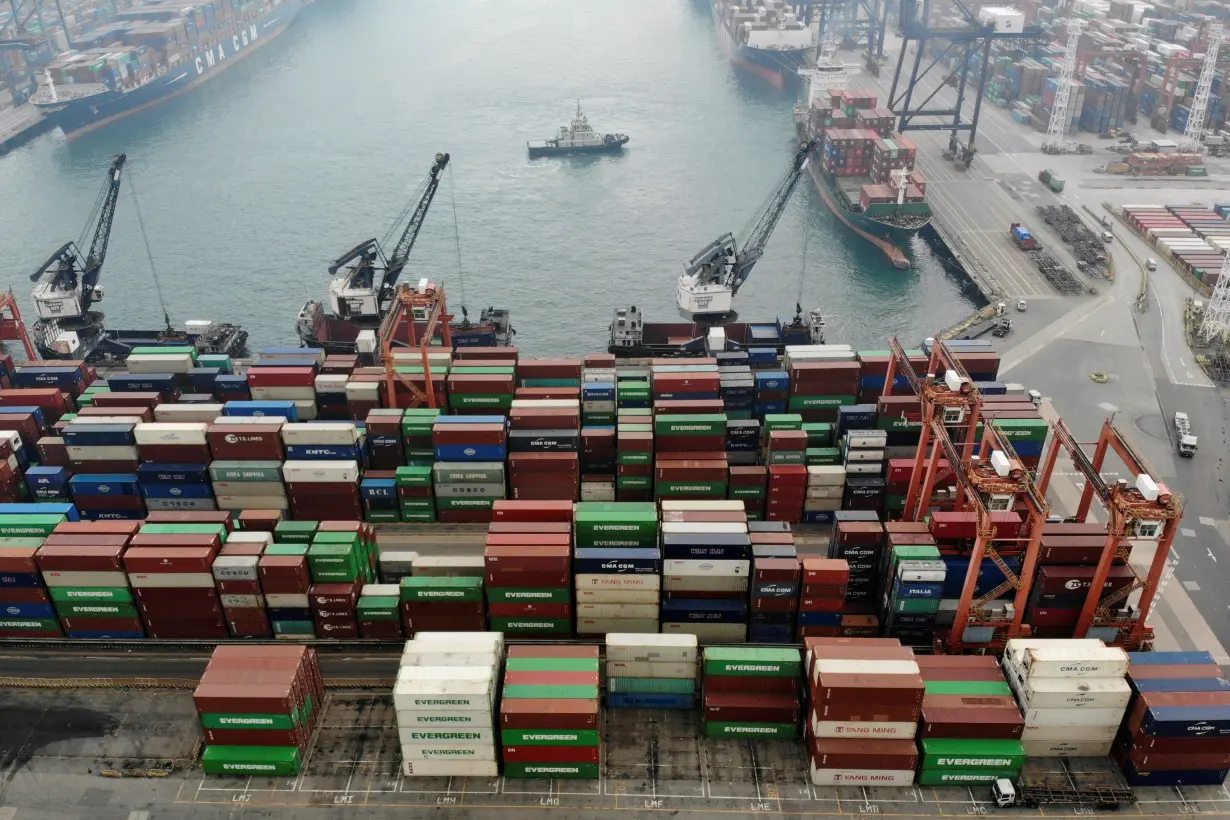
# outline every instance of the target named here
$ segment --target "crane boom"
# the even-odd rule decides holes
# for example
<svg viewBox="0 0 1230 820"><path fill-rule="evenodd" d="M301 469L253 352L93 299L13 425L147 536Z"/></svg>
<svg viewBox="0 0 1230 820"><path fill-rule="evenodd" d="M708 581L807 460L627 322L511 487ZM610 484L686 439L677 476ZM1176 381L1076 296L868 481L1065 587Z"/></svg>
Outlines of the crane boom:
<svg viewBox="0 0 1230 820"><path fill-rule="evenodd" d="M731 233L726 233L711 242L689 260L679 281L679 305L682 310L695 316L725 314L730 312L732 299L764 253L766 245L811 157L820 144L818 140L811 140L798 149L787 172L744 229L744 240L741 244Z"/></svg>
<svg viewBox="0 0 1230 820"><path fill-rule="evenodd" d="M380 302L385 301L391 294L408 259L439 185L440 176L450 160L449 153L438 153L430 170L427 184L398 242L387 259L385 273L381 287Z"/></svg>
<svg viewBox="0 0 1230 820"><path fill-rule="evenodd" d="M122 154L114 158L106 181L83 233L88 234L92 225L94 230L89 254L83 261L76 243L70 242L66 243L50 256L30 277L32 282L38 282L49 273L53 273L52 287L61 291L71 291L76 289L79 279L83 287L83 297L85 304L89 303L92 292L96 286L106 254L119 195L122 170L126 161L126 155Z"/></svg>
<svg viewBox="0 0 1230 820"><path fill-rule="evenodd" d="M92 291L96 284L106 255L120 190L121 178L127 155L121 154L115 158L109 172L106 192L84 268L83 282L87 291Z"/></svg>

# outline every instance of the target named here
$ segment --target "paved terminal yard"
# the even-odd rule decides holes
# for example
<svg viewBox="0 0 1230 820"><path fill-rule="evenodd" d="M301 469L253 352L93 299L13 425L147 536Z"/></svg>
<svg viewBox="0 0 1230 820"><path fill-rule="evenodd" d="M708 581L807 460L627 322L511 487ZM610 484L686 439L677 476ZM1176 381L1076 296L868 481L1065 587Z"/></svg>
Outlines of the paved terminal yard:
<svg viewBox="0 0 1230 820"><path fill-rule="evenodd" d="M1038 811L1000 810L991 803L987 788L910 788L812 787L803 745L797 742L707 740L699 735L699 713L608 709L605 720L603 777L598 781L402 777L391 696L332 692L302 773L296 778L205 777L193 761L201 738L192 701L187 693L5 689L0 698L0 819L84 818L88 820L288 816L291 809L309 807L342 816L405 817L407 808L447 808L449 816L563 809L564 817L592 817L615 811L642 814L762 814L783 816L874 815L920 817L1002 815L1025 816L1095 814L1093 807L1065 806ZM1230 793L1223 787L1138 789L1139 804L1120 810L1119 815L1162 816L1230 814Z"/></svg>

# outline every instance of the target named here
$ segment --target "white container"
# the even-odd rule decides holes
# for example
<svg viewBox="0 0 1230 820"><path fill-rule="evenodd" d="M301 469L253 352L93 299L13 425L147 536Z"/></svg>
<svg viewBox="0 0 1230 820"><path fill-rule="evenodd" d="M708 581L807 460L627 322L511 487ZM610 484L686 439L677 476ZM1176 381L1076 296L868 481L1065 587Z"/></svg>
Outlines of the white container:
<svg viewBox="0 0 1230 820"><path fill-rule="evenodd" d="M840 769L818 769L813 762L809 765L812 784L820 786L882 786L903 787L913 785L915 774L913 770L862 770Z"/></svg>
<svg viewBox="0 0 1230 820"><path fill-rule="evenodd" d="M134 428L134 437L137 445L168 444L205 445L208 422L155 422L139 424Z"/></svg>
<svg viewBox="0 0 1230 820"><path fill-rule="evenodd" d="M428 728L476 728L493 729L494 725L492 713L486 710L459 711L450 712L416 711L406 711L396 712L396 723L399 728L421 727Z"/></svg>
<svg viewBox="0 0 1230 820"><path fill-rule="evenodd" d="M441 760L404 760L402 764L402 772L405 777L479 777L498 778L498 763L494 760L485 761L479 760Z"/></svg>
<svg viewBox="0 0 1230 820"><path fill-rule="evenodd" d="M399 594L399 585L394 583L387 584L377 583L371 583L362 585L360 592L360 597L397 597Z"/></svg>
<svg viewBox="0 0 1230 820"><path fill-rule="evenodd" d="M917 722L860 722L818 721L813 713L811 717L811 727L813 735L819 738L863 738L914 739L917 728Z"/></svg>
<svg viewBox="0 0 1230 820"><path fill-rule="evenodd" d="M211 569L213 577L218 580L235 580L258 581L260 577L258 567L260 556L228 555L221 555L215 558Z"/></svg>
<svg viewBox="0 0 1230 820"><path fill-rule="evenodd" d="M1119 729L1119 724L1103 726L1087 726L1057 725L1043 726L1027 724L1023 730L1021 740L1038 741L1097 742L1105 743L1113 741Z"/></svg>
<svg viewBox="0 0 1230 820"><path fill-rule="evenodd" d="M844 494L844 485L818 485L806 487L805 498L811 500L840 500Z"/></svg>
<svg viewBox="0 0 1230 820"><path fill-rule="evenodd" d="M437 711L452 712L460 710L490 710L495 702L490 681L406 680L400 680L395 683L393 694L395 709L399 711Z"/></svg>
<svg viewBox="0 0 1230 820"><path fill-rule="evenodd" d="M285 496L285 487L282 482L264 481L214 481L212 485L216 496L233 496L237 497L254 496Z"/></svg>
<svg viewBox="0 0 1230 820"><path fill-rule="evenodd" d="M154 421L159 422L211 422L224 411L224 404L197 404L162 404L154 407Z"/></svg>
<svg viewBox="0 0 1230 820"><path fill-rule="evenodd" d="M495 747L495 736L492 728L468 726L461 727L443 726L429 727L419 726L399 727L398 732L400 743L404 745L417 745L428 746L435 745L452 746L482 744Z"/></svg>
<svg viewBox="0 0 1230 820"><path fill-rule="evenodd" d="M746 591L749 582L747 577L727 576L683 575L671 575L663 577L663 589L670 591L707 591L740 592Z"/></svg>
<svg viewBox="0 0 1230 820"><path fill-rule="evenodd" d="M491 744L470 744L458 743L442 744L401 744L401 758L406 761L425 760L470 760L495 761L495 747Z"/></svg>
<svg viewBox="0 0 1230 820"><path fill-rule="evenodd" d="M314 388L317 393L345 393L348 376L344 374L322 374L316 376L314 382Z"/></svg>
<svg viewBox="0 0 1230 820"><path fill-rule="evenodd" d="M289 510L289 502L286 496L282 495L240 496L231 495L217 496L215 500L218 510L241 511L250 509L259 510Z"/></svg>
<svg viewBox="0 0 1230 820"><path fill-rule="evenodd" d="M306 483L315 483L338 482L357 483L359 479L359 468L357 462L352 460L329 461L325 460L293 460L284 462L282 470L283 478L287 483L301 482Z"/></svg>
<svg viewBox="0 0 1230 820"><path fill-rule="evenodd" d="M310 608L309 596L305 594L277 593L270 593L265 595L267 605L271 608L297 608L301 609Z"/></svg>
<svg viewBox="0 0 1230 820"><path fill-rule="evenodd" d="M373 401L379 399L379 395L383 382L364 382L348 381L345 390L348 399L352 399L362 401Z"/></svg>
<svg viewBox="0 0 1230 820"><path fill-rule="evenodd" d="M1073 726L1098 726L1119 725L1122 721L1124 709L1083 708L1075 709L1051 708L1043 709L1029 708L1023 710L1026 724L1042 726L1060 725Z"/></svg>
<svg viewBox="0 0 1230 820"><path fill-rule="evenodd" d="M1131 697L1131 688L1124 679L1116 678L1083 678L1075 680L1060 678L1035 678L1027 679L1019 684L1018 695L1023 707L1034 709L1125 709Z"/></svg>
<svg viewBox="0 0 1230 820"><path fill-rule="evenodd" d="M657 606L661 594L656 590L647 590L633 589L629 590L596 588L598 589L580 589L576 591L576 598L578 605L585 604L611 604L650 605Z"/></svg>
<svg viewBox="0 0 1230 820"><path fill-rule="evenodd" d="M523 409L579 410L581 403L579 399L514 399L511 403L511 410Z"/></svg>
<svg viewBox="0 0 1230 820"><path fill-rule="evenodd" d="M846 478L846 470L844 465L813 465L807 467L808 479L807 486L839 486L844 485Z"/></svg>
<svg viewBox="0 0 1230 820"><path fill-rule="evenodd" d="M267 545L273 542L273 534L265 531L237 530L228 534L227 543L229 545L240 543L255 543Z"/></svg>
<svg viewBox="0 0 1230 820"><path fill-rule="evenodd" d="M833 511L841 509L842 501L840 490L834 497L822 498L807 498L804 503L804 512L821 511Z"/></svg>
<svg viewBox="0 0 1230 820"><path fill-rule="evenodd" d="M139 453L136 446L122 445L90 446L77 446L71 445L66 447L68 456L73 461L120 460L139 460Z"/></svg>
<svg viewBox="0 0 1230 820"><path fill-rule="evenodd" d="M650 634L659 632L660 623L657 618L649 619L619 618L577 618L577 630L578 634L595 635L601 635L614 631L627 633Z"/></svg>
<svg viewBox="0 0 1230 820"><path fill-rule="evenodd" d="M128 573L129 585L134 588L212 588L216 585L211 573Z"/></svg>
<svg viewBox="0 0 1230 820"><path fill-rule="evenodd" d="M934 570L916 569L905 567L899 567L897 575L902 581L911 582L915 582L944 583L946 576L946 570Z"/></svg>
<svg viewBox="0 0 1230 820"><path fill-rule="evenodd" d="M875 466L881 464L885 459L885 451L882 449L851 449L846 454L845 459L847 466L847 473L850 465L854 464Z"/></svg>
<svg viewBox="0 0 1230 820"><path fill-rule="evenodd" d="M353 422L320 422L311 424L295 423L288 423L281 428L281 438L286 445L334 445L345 446L352 445L360 440L360 434Z"/></svg>
<svg viewBox="0 0 1230 820"><path fill-rule="evenodd" d="M606 665L606 673L608 677L653 678L684 679L695 679L697 675L697 667L695 663L649 662L645 661L608 661Z"/></svg>
<svg viewBox="0 0 1230 820"><path fill-rule="evenodd" d="M316 419L318 410L317 409L314 393L311 388L302 388L311 398L293 400L296 407L297 418L302 421L306 420L310 421Z"/></svg>
<svg viewBox="0 0 1230 820"><path fill-rule="evenodd" d="M44 571L41 575L46 586L65 587L113 587L128 588L128 582L126 573L119 571Z"/></svg>
<svg viewBox="0 0 1230 820"><path fill-rule="evenodd" d="M575 585L578 592L591 589L598 590L615 590L658 591L661 586L661 576L654 574L580 574L575 577Z"/></svg>
<svg viewBox="0 0 1230 820"><path fill-rule="evenodd" d="M687 634L696 636L698 640L707 643L743 643L746 639L747 630L745 624L733 623L700 623L663 621L661 625L661 632L667 634Z"/></svg>
<svg viewBox="0 0 1230 820"><path fill-rule="evenodd" d="M482 555L470 556L426 556L420 555L413 559L413 575L431 577L454 577L461 576L470 577L474 576L481 577L485 575L485 560Z"/></svg>
<svg viewBox="0 0 1230 820"><path fill-rule="evenodd" d="M1042 677L1056 677L1063 678L1086 677L1104 678L1111 677L1123 678L1127 673L1130 663L1126 652L1120 648L1103 646L1085 649L1070 647L1042 647L1029 649L1023 654L1021 666L1025 671L1027 678Z"/></svg>
<svg viewBox="0 0 1230 820"><path fill-rule="evenodd" d="M1091 648L1106 647L1102 641L1095 639L1056 639L1019 638L1009 640L1006 645L1003 660L1005 664L1010 662L1020 665L1025 652L1033 648L1058 647Z"/></svg>
<svg viewBox="0 0 1230 820"><path fill-rule="evenodd" d="M502 652L504 644L504 637L502 632L438 632L430 631L417 633L415 637L406 643L406 648L415 647L440 646L463 651L470 651L485 650L493 652Z"/></svg>
<svg viewBox="0 0 1230 820"><path fill-rule="evenodd" d="M847 432L846 441L848 447L859 449L883 450L887 439L886 431L868 430L852 430Z"/></svg>
<svg viewBox="0 0 1230 820"><path fill-rule="evenodd" d="M606 659L610 662L686 663L695 665L698 655L698 642L695 635L683 634L660 634L651 636L611 633L606 636Z"/></svg>
<svg viewBox="0 0 1230 820"><path fill-rule="evenodd" d="M746 523L730 522L662 522L661 527L662 534L708 534L739 535L748 533L748 529Z"/></svg>
<svg viewBox="0 0 1230 820"><path fill-rule="evenodd" d="M491 669L497 665L498 657L494 649L460 650L450 650L438 645L416 646L412 643L406 647L398 666L443 667L484 667Z"/></svg>
<svg viewBox="0 0 1230 820"><path fill-rule="evenodd" d="M236 425L276 425L280 426L288 421L287 416L277 415L266 415L262 416L220 416L213 420L215 424Z"/></svg>
<svg viewBox="0 0 1230 820"><path fill-rule="evenodd" d="M1113 741L1105 742L1042 741L1022 741L1023 749L1027 757L1104 757L1110 754Z"/></svg>
<svg viewBox="0 0 1230 820"><path fill-rule="evenodd" d="M665 512L688 511L707 511L746 512L742 501L736 500L689 500L665 499L660 502L661 511Z"/></svg>
<svg viewBox="0 0 1230 820"><path fill-rule="evenodd" d="M196 366L191 353L163 353L151 354L132 354L127 357L124 363L124 367L130 374L186 374Z"/></svg>
<svg viewBox="0 0 1230 820"><path fill-rule="evenodd" d="M819 674L913 675L919 675L919 668L916 662L905 660L880 660L829 658L815 658L811 664L813 678L818 679Z"/></svg>
<svg viewBox="0 0 1230 820"><path fill-rule="evenodd" d="M694 576L746 579L750 570L750 561L743 560L669 559L663 563L663 575L668 576Z"/></svg>
<svg viewBox="0 0 1230 820"><path fill-rule="evenodd" d="M73 423L96 425L135 425L147 423L142 416L117 415L115 416L88 416L71 422L68 429L71 430ZM19 435L15 432L5 431L1 434L6 439L10 439L12 435ZM20 446L19 440L15 446Z"/></svg>
<svg viewBox="0 0 1230 820"><path fill-rule="evenodd" d="M265 606L264 595L246 595L220 594L219 599L221 604L224 609L239 609L262 608Z"/></svg>
<svg viewBox="0 0 1230 820"><path fill-rule="evenodd" d="M495 676L495 669L490 666L421 666L407 665L399 666L396 678L398 682L410 680L435 680L485 682L491 683Z"/></svg>
<svg viewBox="0 0 1230 820"><path fill-rule="evenodd" d="M635 619L658 620L659 606L655 604L588 603L578 603L576 607L576 614L578 618L599 620L606 619Z"/></svg>
<svg viewBox="0 0 1230 820"><path fill-rule="evenodd" d="M249 388L252 400L263 401L293 401L297 403L302 400L313 400L315 395L315 388L311 386L254 386Z"/></svg>
<svg viewBox="0 0 1230 820"><path fill-rule="evenodd" d="M208 498L145 498L146 510L150 512L159 511L178 511L182 510L201 511L213 511L217 509L215 500Z"/></svg>

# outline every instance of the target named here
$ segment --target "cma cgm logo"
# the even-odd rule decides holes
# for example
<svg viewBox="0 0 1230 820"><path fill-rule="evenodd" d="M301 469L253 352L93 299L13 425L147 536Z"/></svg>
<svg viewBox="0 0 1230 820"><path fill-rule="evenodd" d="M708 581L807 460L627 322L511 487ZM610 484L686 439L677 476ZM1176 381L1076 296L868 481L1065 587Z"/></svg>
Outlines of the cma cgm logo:
<svg viewBox="0 0 1230 820"><path fill-rule="evenodd" d="M206 69L211 69L228 57L225 47L226 41L224 40L207 50L195 59L195 69L198 76L202 74ZM258 38L258 27L254 24L246 30L242 30L231 38L231 55L235 54Z"/></svg>
<svg viewBox="0 0 1230 820"><path fill-rule="evenodd" d="M181 488L172 488L168 491L174 496L182 495L183 491Z"/></svg>
<svg viewBox="0 0 1230 820"><path fill-rule="evenodd" d="M5 610L8 614L13 615L19 615L22 611L20 607L14 606L8 606Z"/></svg>
<svg viewBox="0 0 1230 820"><path fill-rule="evenodd" d="M110 485L100 484L97 489L98 489L99 493L108 493L111 489Z"/></svg>
<svg viewBox="0 0 1230 820"><path fill-rule="evenodd" d="M471 447L468 447L463 450L464 455L472 456L476 454L477 450Z"/></svg>

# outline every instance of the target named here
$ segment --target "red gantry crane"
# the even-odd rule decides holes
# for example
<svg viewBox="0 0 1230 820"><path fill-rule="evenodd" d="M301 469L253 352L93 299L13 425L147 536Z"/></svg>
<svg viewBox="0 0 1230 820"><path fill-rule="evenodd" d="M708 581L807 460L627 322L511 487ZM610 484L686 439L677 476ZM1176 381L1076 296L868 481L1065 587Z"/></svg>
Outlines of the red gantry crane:
<svg viewBox="0 0 1230 820"><path fill-rule="evenodd" d="M1078 636L1097 637L1130 650L1144 650L1151 646L1153 632L1146 622L1157 597L1182 514L1182 499L1152 477L1153 471L1109 421L1104 421L1091 459L1061 420L1052 424L1052 439L1039 470L1039 490L1046 493L1061 447L1067 450L1072 462L1086 480L1074 518L1081 522L1087 521L1095 494L1107 514L1107 538L1074 634ZM1156 548L1147 573L1143 575L1130 561L1131 545L1127 539L1156 540ZM1108 485L1101 474L1108 450L1113 450L1136 480L1131 484L1123 480ZM1134 573L1132 582L1109 596L1102 594L1111 566L1119 559ZM1140 595L1136 610L1121 606L1138 590Z"/></svg>
<svg viewBox="0 0 1230 820"><path fill-rule="evenodd" d="M381 325L379 335L379 348L382 356L389 404L393 408L400 408L399 384L411 393L408 407L438 407L433 381L429 352L433 347L452 352L451 322L454 317L448 312L444 286L422 280L415 286L403 284L398 287L390 308ZM408 363L407 358L395 359L394 351L417 347L423 370L425 389L421 388L403 373L397 371L398 363ZM438 328L441 335L441 345L432 345ZM409 344L401 341L404 332Z"/></svg>
<svg viewBox="0 0 1230 820"><path fill-rule="evenodd" d="M1037 489L1010 443L992 424L984 422L982 438L975 455L975 440L981 417L982 399L966 370L941 341L934 344L924 380L918 377L897 338L890 341L891 355L884 394L889 396L899 366L921 403L922 431L906 502L904 520L920 521L928 512L942 456L947 459L958 487L953 509L960 511L967 506L978 515L977 537L969 555L969 565L951 632L946 640L937 641L937 650L950 652L1000 650L1008 639L1020 637L1029 630L1023 622L1040 547L1042 528L1049 511L1044 494ZM1027 515L1020 535L999 539L993 513L1011 511L1023 505ZM984 557L994 562L1006 579L993 589L976 596L977 583ZM988 605L1010 590L1015 590L1012 612L996 616ZM1003 558L1008 552L1023 553L1019 574L1015 573ZM948 429L960 425L965 429L959 453Z"/></svg>

